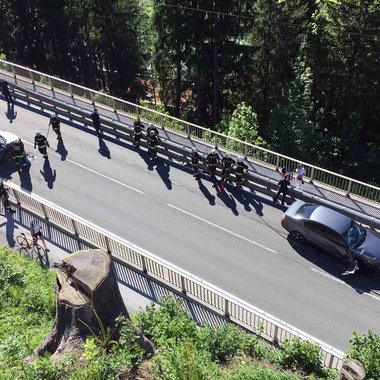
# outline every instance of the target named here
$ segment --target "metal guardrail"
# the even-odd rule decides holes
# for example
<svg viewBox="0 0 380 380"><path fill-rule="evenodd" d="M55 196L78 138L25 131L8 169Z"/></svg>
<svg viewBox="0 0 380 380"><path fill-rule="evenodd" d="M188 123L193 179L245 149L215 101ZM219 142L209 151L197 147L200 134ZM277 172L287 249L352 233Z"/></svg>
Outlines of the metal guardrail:
<svg viewBox="0 0 380 380"><path fill-rule="evenodd" d="M189 297L226 316L232 321L258 334L269 341L280 343L297 337L315 343L321 347L321 360L324 367L340 369L345 354L312 336L251 305L199 278L139 247L123 239L40 197L28 193L20 189L20 187L11 183L7 183L11 203L23 210L30 212L44 220L48 223L62 230L88 244L106 251L120 262L124 261L135 268L144 272L148 275L170 287L185 294Z"/></svg>
<svg viewBox="0 0 380 380"><path fill-rule="evenodd" d="M171 130L179 132L208 143L212 143L216 146L220 146L263 163L276 167L285 166L290 170L294 171L298 165L302 164L306 171L306 176L315 183L319 183L344 192L348 194L353 194L359 197L380 203L380 188L318 167L269 150L261 147L256 146L217 132L164 114L117 98L46 74L0 59L0 67L13 75L16 83L19 77L30 82L35 86L36 82L42 85L49 86L52 91L64 91L70 93L72 98L81 97L91 100L95 106L96 103L113 108L114 112L121 111L133 116L139 116L148 122L153 122Z"/></svg>

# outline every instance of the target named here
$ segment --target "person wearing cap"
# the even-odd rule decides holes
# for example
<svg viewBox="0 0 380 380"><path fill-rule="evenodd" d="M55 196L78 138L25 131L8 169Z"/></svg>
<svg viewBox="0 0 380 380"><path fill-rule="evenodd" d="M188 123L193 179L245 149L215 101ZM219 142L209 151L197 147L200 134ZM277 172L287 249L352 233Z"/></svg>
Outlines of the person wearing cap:
<svg viewBox="0 0 380 380"><path fill-rule="evenodd" d="M41 154L42 154L44 159L47 160L48 160L47 149L48 146L49 148L49 144L46 137L43 135L42 135L40 131L36 131L36 133L34 141L34 150L38 145L38 149Z"/></svg>
<svg viewBox="0 0 380 380"><path fill-rule="evenodd" d="M233 165L235 165L235 160L232 158L230 153L226 153L226 154L222 159L222 167L221 180L224 181L225 185L228 182L231 171L232 171Z"/></svg>
<svg viewBox="0 0 380 380"><path fill-rule="evenodd" d="M237 188L242 188L241 182L242 182L245 171L249 168L248 167L244 162L244 158L243 157L239 157L237 160L236 167L235 166L236 185Z"/></svg>
<svg viewBox="0 0 380 380"><path fill-rule="evenodd" d="M15 213L15 210L11 208L11 206L8 199L9 197L8 192L8 188L5 187L4 182L2 178L0 178L0 198L3 204L5 210L11 213Z"/></svg>
<svg viewBox="0 0 380 380"><path fill-rule="evenodd" d="M27 164L25 156L26 157L24 146L24 145L19 137L19 139L15 141L12 147L12 151L13 157L12 157L16 164L16 168L18 168L22 165L24 168Z"/></svg>
<svg viewBox="0 0 380 380"><path fill-rule="evenodd" d="M213 181L214 180L215 182L216 178L216 172L217 166L220 161L219 156L216 149L212 149L210 153L208 154L206 159L206 163L208 167L208 170Z"/></svg>
<svg viewBox="0 0 380 380"><path fill-rule="evenodd" d="M134 145L137 149L139 146L142 133L142 129L144 128L143 124L141 123L139 118L137 117L135 118L134 119L134 132L133 130L134 136Z"/></svg>
<svg viewBox="0 0 380 380"><path fill-rule="evenodd" d="M58 117L59 116L54 113L51 113L50 117L49 126L52 126L52 128L56 134L57 136L57 140L62 140L62 137L60 129L60 121Z"/></svg>
<svg viewBox="0 0 380 380"><path fill-rule="evenodd" d="M199 179L200 172L199 165L200 156L198 152L196 147L194 147L192 148L191 157L191 162L194 172L193 177L194 175L195 179Z"/></svg>
<svg viewBox="0 0 380 380"><path fill-rule="evenodd" d="M97 108L94 108L94 112L91 115L91 120L92 118L93 125L96 131L97 136L100 137L100 130L101 126L100 117L98 113Z"/></svg>

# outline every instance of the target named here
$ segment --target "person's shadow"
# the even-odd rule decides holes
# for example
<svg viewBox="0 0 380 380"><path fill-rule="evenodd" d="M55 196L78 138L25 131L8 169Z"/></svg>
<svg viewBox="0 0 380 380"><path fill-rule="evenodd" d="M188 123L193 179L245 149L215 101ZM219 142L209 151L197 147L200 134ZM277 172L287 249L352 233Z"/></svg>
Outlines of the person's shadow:
<svg viewBox="0 0 380 380"><path fill-rule="evenodd" d="M55 182L56 178L56 170L51 168L49 160L45 160L43 167L43 172L41 169L40 172L43 176L46 183L47 181L47 185L49 189L52 189L53 187L53 183Z"/></svg>
<svg viewBox="0 0 380 380"><path fill-rule="evenodd" d="M234 197L230 194L229 194L224 190L217 192L217 196L221 199L226 206L231 209L232 213L236 216L240 215L239 214L236 203Z"/></svg>
<svg viewBox="0 0 380 380"><path fill-rule="evenodd" d="M60 154L62 162L63 161L65 161L68 154L68 152L65 147L64 143L62 139L61 139L59 140L58 140L56 152L59 154Z"/></svg>
<svg viewBox="0 0 380 380"><path fill-rule="evenodd" d="M170 168L166 161L162 160L161 160L157 163L156 168L156 170L165 184L168 190L171 190L172 188L172 184L169 178L169 174Z"/></svg>
<svg viewBox="0 0 380 380"><path fill-rule="evenodd" d="M16 242L15 243L14 235L15 225L13 217L9 217L11 218L7 218L6 227L6 236L9 247L14 247Z"/></svg>
<svg viewBox="0 0 380 380"><path fill-rule="evenodd" d="M13 103L9 104L8 102L7 112L5 114L7 118L10 122L11 123L15 120L17 116L17 112L14 111L14 105Z"/></svg>
<svg viewBox="0 0 380 380"><path fill-rule="evenodd" d="M204 186L200 177L197 178L198 185L200 190L203 194L208 200L210 205L214 206L215 204L215 196L212 195L206 187L207 186Z"/></svg>
<svg viewBox="0 0 380 380"><path fill-rule="evenodd" d="M150 157L149 153L140 149L139 148L138 153L140 156L144 161L147 165L148 170L152 171L154 167L154 163Z"/></svg>
<svg viewBox="0 0 380 380"><path fill-rule="evenodd" d="M109 150L103 139L100 136L99 139L99 147L98 152L103 156L108 158L106 159L111 159L111 155Z"/></svg>
<svg viewBox="0 0 380 380"><path fill-rule="evenodd" d="M21 168L23 169L19 171L20 183L20 187L25 190L31 192L33 187L32 185L30 173L30 164L25 167Z"/></svg>
<svg viewBox="0 0 380 380"><path fill-rule="evenodd" d="M231 193L236 200L243 205L245 210L249 212L252 211L251 205L253 206L256 212L259 216L263 216L264 215L262 211L263 207L262 203L259 201L255 200L253 195L241 189L239 189L235 187L231 187Z"/></svg>

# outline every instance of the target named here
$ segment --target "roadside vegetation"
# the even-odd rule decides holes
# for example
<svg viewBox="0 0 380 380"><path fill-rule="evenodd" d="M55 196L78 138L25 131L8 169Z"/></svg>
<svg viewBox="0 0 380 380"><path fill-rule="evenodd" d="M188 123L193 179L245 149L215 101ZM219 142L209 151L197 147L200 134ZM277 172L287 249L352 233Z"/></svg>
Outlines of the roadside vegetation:
<svg viewBox="0 0 380 380"><path fill-rule="evenodd" d="M249 334L229 323L215 328L208 326L198 328L180 302L170 298L163 299L161 307L152 304L132 317L133 322L154 345L155 355L149 360L143 360L143 351L137 343L134 332L122 317L118 321L122 327L118 341L104 337L89 336L84 347L84 355L80 358L73 356L66 356L58 361L54 361L48 356L39 358L32 364L22 359L32 354L50 332L55 317L54 273L41 268L34 262L7 248L0 248L0 371L2 380L28 379L55 380L67 379L74 380L140 379L182 380L257 380L337 379L337 371L322 369L320 365L320 352L318 347L306 341L296 340L285 343L280 350L274 350L266 341L255 335ZM371 333L362 336L354 333L348 355L362 361L367 369L368 379L379 379L380 357L380 338Z"/></svg>

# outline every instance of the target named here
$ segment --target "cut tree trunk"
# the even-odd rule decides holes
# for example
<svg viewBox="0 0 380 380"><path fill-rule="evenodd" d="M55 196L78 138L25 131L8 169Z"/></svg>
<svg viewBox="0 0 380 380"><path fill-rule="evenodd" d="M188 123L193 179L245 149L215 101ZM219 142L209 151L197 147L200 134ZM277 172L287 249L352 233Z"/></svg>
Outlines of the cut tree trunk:
<svg viewBox="0 0 380 380"><path fill-rule="evenodd" d="M102 250L95 249L91 250L79 251L66 256L57 266L56 299L56 314L55 323L51 333L42 344L27 361L32 361L41 355L48 353L52 354L55 360L65 355L74 353L79 355L83 354L83 346L87 337L94 335L101 337L101 331L109 328L113 332L112 339L117 339L118 333L118 327L115 320L118 316L123 316L131 323L128 313L124 305L112 267L110 256ZM143 336L133 327L138 337L139 343L148 355L153 355L153 350L151 342Z"/></svg>

